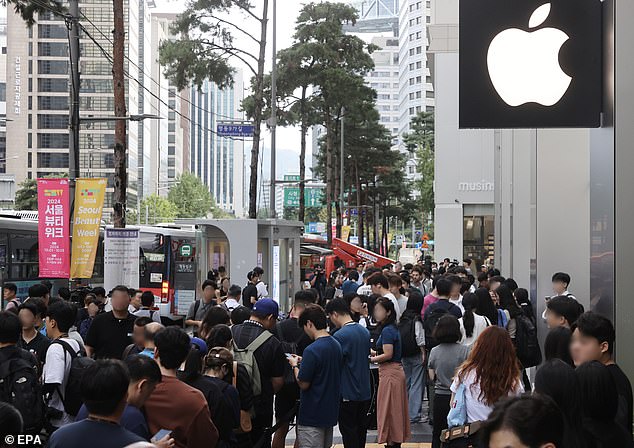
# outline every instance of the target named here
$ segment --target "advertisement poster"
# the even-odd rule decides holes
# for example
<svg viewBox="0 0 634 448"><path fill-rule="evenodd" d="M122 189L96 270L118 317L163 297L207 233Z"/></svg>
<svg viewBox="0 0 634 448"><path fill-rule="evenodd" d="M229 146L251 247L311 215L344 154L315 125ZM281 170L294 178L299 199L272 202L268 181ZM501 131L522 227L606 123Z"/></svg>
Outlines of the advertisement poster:
<svg viewBox="0 0 634 448"><path fill-rule="evenodd" d="M75 204L74 208L71 269L70 278L92 278L93 269L99 240L99 230L101 221L107 178L81 178L76 180Z"/></svg>
<svg viewBox="0 0 634 448"><path fill-rule="evenodd" d="M69 278L70 258L70 247L69 222L70 218L69 201L69 179L59 179L47 178L45 179L37 179L38 209L39 219L38 227L39 261L39 278Z"/></svg>
<svg viewBox="0 0 634 448"><path fill-rule="evenodd" d="M132 228L106 228L104 242L104 288L108 291L118 285L123 285L129 288L138 288L139 284L139 230Z"/></svg>

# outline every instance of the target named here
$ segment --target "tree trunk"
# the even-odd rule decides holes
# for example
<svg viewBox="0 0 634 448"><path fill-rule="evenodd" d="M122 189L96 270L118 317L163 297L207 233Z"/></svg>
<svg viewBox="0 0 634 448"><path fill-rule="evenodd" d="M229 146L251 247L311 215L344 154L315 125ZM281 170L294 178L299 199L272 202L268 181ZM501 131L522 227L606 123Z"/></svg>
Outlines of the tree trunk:
<svg viewBox="0 0 634 448"><path fill-rule="evenodd" d="M125 213L127 198L126 143L126 108L124 74L125 42L124 8L122 0L113 0L113 19L114 23L113 40L113 65L112 72L113 76L115 117L122 117L115 121L114 170L114 227L121 228L125 227Z"/></svg>
<svg viewBox="0 0 634 448"><path fill-rule="evenodd" d="M357 219L358 223L358 231L359 239L358 243L360 247L364 247L364 219L365 209L361 210L361 184L358 173L358 164L355 159L355 168L356 190L357 188L356 195Z"/></svg>
<svg viewBox="0 0 634 448"><path fill-rule="evenodd" d="M332 170L333 133L332 125L333 125L330 114L327 110L325 115L326 135L326 199L327 217L326 228L328 245L332 246L332 203L333 199Z"/></svg>
<svg viewBox="0 0 634 448"><path fill-rule="evenodd" d="M253 141L251 153L250 170L249 197L249 218L253 219L257 218L257 189L258 175L257 171L259 155L259 149L261 130L261 126L263 103L263 88L264 70L268 16L268 6L269 0L263 0L263 12L261 22L261 33L258 60L258 66L254 97L255 102L254 107L254 126Z"/></svg>
<svg viewBox="0 0 634 448"><path fill-rule="evenodd" d="M341 208L343 204L340 202L342 182L340 168L341 158L341 154L338 149L335 157L336 163L334 163L332 168L335 181L335 188L333 200L335 202L336 220L336 233L338 238L342 238L343 212ZM341 142L342 135L340 131L340 127L342 116L340 115L336 125L339 146Z"/></svg>
<svg viewBox="0 0 634 448"><path fill-rule="evenodd" d="M300 169L299 173L300 177L299 190L299 213L298 220L304 223L305 217L305 167L306 145L306 136L308 128L306 113L306 96L307 86L302 86L302 90L300 106L301 128L300 155L299 161Z"/></svg>

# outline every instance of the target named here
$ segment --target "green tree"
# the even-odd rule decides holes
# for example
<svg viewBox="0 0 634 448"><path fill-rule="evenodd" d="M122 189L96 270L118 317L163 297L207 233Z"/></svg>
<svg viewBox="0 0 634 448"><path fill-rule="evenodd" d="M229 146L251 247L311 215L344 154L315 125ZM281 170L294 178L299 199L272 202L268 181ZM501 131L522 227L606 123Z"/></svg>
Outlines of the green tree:
<svg viewBox="0 0 634 448"><path fill-rule="evenodd" d="M183 218L202 218L207 216L212 209L212 198L208 188L203 183L195 174L189 173L184 173L176 179L176 184L172 186L168 194L168 199L177 205L178 213L178 217Z"/></svg>
<svg viewBox="0 0 634 448"><path fill-rule="evenodd" d="M32 210L34 211L38 209L37 194L37 179L26 179L20 183L17 191L16 191L14 208L17 210ZM42 177L46 178L67 178L69 173L52 173Z"/></svg>
<svg viewBox="0 0 634 448"><path fill-rule="evenodd" d="M332 215L332 203L336 200L338 187L333 155L338 125L344 106L348 107L351 100L358 92L365 89L363 75L373 68L374 64L370 54L376 47L366 43L358 37L345 34L342 29L342 24L355 23L358 17L355 8L341 3L322 2L309 4L303 7L297 20L293 57L299 67L312 67L306 73L313 88L318 94L316 108L321 116L319 120L326 128L325 149L325 169L327 221L330 222ZM327 226L328 242L332 241L331 225ZM340 217L341 210L337 210Z"/></svg>
<svg viewBox="0 0 634 448"><path fill-rule="evenodd" d="M173 222L178 215L178 207L170 200L155 194L153 194L143 198L140 204L141 208L138 212L140 215L142 224L152 225L163 222ZM131 216L130 221L132 222L136 220L136 216Z"/></svg>
<svg viewBox="0 0 634 448"><path fill-rule="evenodd" d="M5 7L12 6L16 14L20 15L30 28L36 22L35 18L37 13L38 14L45 12L56 12L61 14L65 12L65 9L58 0L40 0L36 1L30 0L0 0L0 5Z"/></svg>
<svg viewBox="0 0 634 448"><path fill-rule="evenodd" d="M200 89L207 78L220 86L231 85L233 72L228 61L233 58L242 62L254 76L254 104L253 115L254 127L253 144L251 152L249 193L249 218L256 218L257 184L257 170L263 109L264 68L265 58L269 0L263 0L261 15L255 14L252 0L189 0L185 11L177 17L172 29L178 38L174 40L167 40L161 44L159 62L165 67L165 75L180 89L186 88L192 83ZM239 47L234 36L239 36L242 42L256 43L259 53L253 54L246 50L247 46ZM259 37L248 31L249 23L260 25Z"/></svg>
<svg viewBox="0 0 634 448"><path fill-rule="evenodd" d="M433 186L434 184L434 166L435 160L434 137L434 117L433 113L425 112L421 112L413 117L410 126L411 132L404 137L404 141L407 146L409 151L414 153L416 157L417 167L419 177L415 182L415 186L420 194L418 202L420 207L426 215L433 216L435 206Z"/></svg>
<svg viewBox="0 0 634 448"><path fill-rule="evenodd" d="M19 184L19 188L16 192L15 199L15 210L37 210L38 205L37 196L37 179L26 179Z"/></svg>

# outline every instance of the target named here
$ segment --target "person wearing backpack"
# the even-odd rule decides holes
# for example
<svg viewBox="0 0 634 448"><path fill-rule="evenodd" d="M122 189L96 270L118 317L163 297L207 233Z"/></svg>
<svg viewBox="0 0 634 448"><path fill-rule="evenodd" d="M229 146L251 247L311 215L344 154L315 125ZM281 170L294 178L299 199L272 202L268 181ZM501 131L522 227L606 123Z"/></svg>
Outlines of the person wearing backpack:
<svg viewBox="0 0 634 448"><path fill-rule="evenodd" d="M446 314L450 314L458 319L462 317L462 313L458 307L449 301L452 287L452 283L447 277L441 277L436 280L435 286L435 290L438 296L438 300L427 307L424 312L423 319L423 326L425 331L426 359L429 359L430 351L438 344L433 337L433 332L440 318ZM425 382L427 390L429 402L428 417L430 424L433 424L433 414L434 388L433 384L427 376Z"/></svg>
<svg viewBox="0 0 634 448"><path fill-rule="evenodd" d="M38 379L38 362L34 355L27 351L18 347L17 345L21 332L21 323L17 315L9 311L2 311L0 315L0 379L4 387L0 387L0 401L7 403L15 407L22 416L23 426L23 432L30 434L38 434L43 426L45 410L42 394ZM17 434L20 432L16 431L10 434Z"/></svg>
<svg viewBox="0 0 634 448"><path fill-rule="evenodd" d="M423 392L425 349L425 338L423 325L420 316L423 303L423 296L416 287L409 290L409 295L405 309L398 326L402 344L402 363L405 374L408 393L408 400L410 423L420 423L421 419Z"/></svg>
<svg viewBox="0 0 634 448"><path fill-rule="evenodd" d="M71 304L59 300L48 308L45 322L47 334L52 340L46 355L42 378L43 388L48 407L49 424L52 430L73 422L74 418L66 404L82 402L75 387L70 394L66 387L70 384L71 368L74 359L80 351L80 346L78 342L68 336L68 331L74 323L76 316L76 310ZM78 406L75 411L75 413L79 410Z"/></svg>
<svg viewBox="0 0 634 448"><path fill-rule="evenodd" d="M137 310L132 313L137 317L148 317L154 321L160 324L161 320L160 310L154 306L155 302L154 294L150 291L143 291L140 298L141 303L141 307Z"/></svg>
<svg viewBox="0 0 634 448"><path fill-rule="evenodd" d="M281 343L284 354L294 354L302 356L305 348L311 343L310 339L299 326L298 320L308 304L312 302L312 294L304 290L296 292L293 306L287 319L277 322L275 330L275 335ZM275 400L275 409L276 423L280 426L273 437L272 448L285 448L285 439L289 431L290 422L296 413L296 404L300 396L300 392L291 367L287 363L285 367L284 380L284 385L276 395Z"/></svg>
<svg viewBox="0 0 634 448"><path fill-rule="evenodd" d="M3 290L3 295L5 306L5 311L10 311L16 314L21 303L17 295L17 286L13 283L5 283L2 288Z"/></svg>
<svg viewBox="0 0 634 448"><path fill-rule="evenodd" d="M254 446L263 438L265 445L270 443L271 434L265 434L265 429L272 427L273 417L273 397L282 387L284 383L284 367L287 361L280 342L271 332L275 327L279 311L278 303L269 298L263 298L254 303L250 319L241 324L232 326L234 359L245 366L252 381L254 400L254 414L252 421L251 441Z"/></svg>

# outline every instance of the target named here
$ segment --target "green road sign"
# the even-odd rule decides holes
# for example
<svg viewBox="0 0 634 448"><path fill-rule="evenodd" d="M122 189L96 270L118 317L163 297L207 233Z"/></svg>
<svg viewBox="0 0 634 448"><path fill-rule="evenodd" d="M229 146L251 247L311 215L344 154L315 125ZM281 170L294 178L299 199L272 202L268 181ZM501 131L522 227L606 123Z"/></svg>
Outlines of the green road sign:
<svg viewBox="0 0 634 448"><path fill-rule="evenodd" d="M304 203L305 207L321 207L324 195L323 188L305 188ZM299 206L299 188L292 187L284 188L284 206L298 208Z"/></svg>

